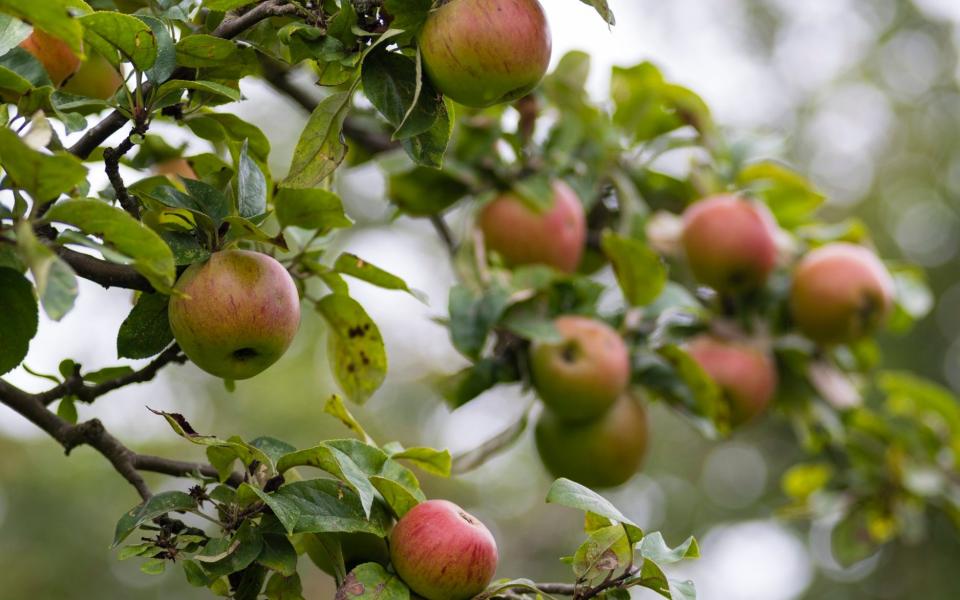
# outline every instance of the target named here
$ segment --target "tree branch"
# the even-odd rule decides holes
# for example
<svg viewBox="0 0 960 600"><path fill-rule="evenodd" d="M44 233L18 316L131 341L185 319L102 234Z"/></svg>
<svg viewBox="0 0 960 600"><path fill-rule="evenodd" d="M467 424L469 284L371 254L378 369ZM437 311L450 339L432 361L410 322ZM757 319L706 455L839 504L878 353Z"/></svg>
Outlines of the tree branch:
<svg viewBox="0 0 960 600"><path fill-rule="evenodd" d="M153 494L138 471L150 471L176 476L186 476L196 473L216 477L218 471L208 464L170 460L154 456L136 454L105 429L101 421L93 419L76 424L71 424L46 408L43 394L30 394L0 378L0 401L41 429L61 444L67 454L80 445L88 445L96 450L111 462L117 472L134 487L143 500L148 499ZM107 387L114 385L113 390L120 386L119 381L127 379L129 384L139 380L146 381L162 366L159 358L140 371L100 385ZM228 478L227 483L236 486L243 481L241 474L234 473Z"/></svg>
<svg viewBox="0 0 960 600"><path fill-rule="evenodd" d="M106 174L115 192L116 198L123 209L136 219L140 220L140 209L135 199L130 196L119 171L119 161L125 154L131 150L134 144L132 139L134 135L142 135L146 133L148 125L144 119L138 118L134 127L125 139L115 148L106 148L103 153Z"/></svg>
<svg viewBox="0 0 960 600"><path fill-rule="evenodd" d="M78 276L96 283L104 287L118 287L149 292L153 293L154 289L148 280L131 267L110 262L57 245L54 250L62 259L70 265Z"/></svg>
<svg viewBox="0 0 960 600"><path fill-rule="evenodd" d="M186 356L182 354L180 348L177 344L173 344L161 353L156 358L141 369L95 385L90 385L84 382L79 370L67 378L64 382L47 390L33 396L44 405L48 405L58 399L70 395L76 396L80 401L90 403L100 396L130 384L147 382L153 379L161 368L171 363L181 364L186 361Z"/></svg>

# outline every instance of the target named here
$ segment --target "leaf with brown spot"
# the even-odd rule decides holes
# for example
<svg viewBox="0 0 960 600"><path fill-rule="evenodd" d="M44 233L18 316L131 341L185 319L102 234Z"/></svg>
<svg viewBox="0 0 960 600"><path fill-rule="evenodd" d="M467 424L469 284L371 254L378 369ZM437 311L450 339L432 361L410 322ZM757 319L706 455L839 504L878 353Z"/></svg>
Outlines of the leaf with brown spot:
<svg viewBox="0 0 960 600"><path fill-rule="evenodd" d="M335 600L410 600L410 592L406 585L395 575L387 572L384 567L376 563L366 563L358 566L350 572L336 594Z"/></svg>

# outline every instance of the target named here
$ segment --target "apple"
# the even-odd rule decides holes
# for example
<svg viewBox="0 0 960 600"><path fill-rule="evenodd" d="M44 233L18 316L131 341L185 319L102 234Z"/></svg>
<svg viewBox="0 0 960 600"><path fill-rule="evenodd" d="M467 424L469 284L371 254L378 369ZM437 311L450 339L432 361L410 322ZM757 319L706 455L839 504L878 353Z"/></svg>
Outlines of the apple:
<svg viewBox="0 0 960 600"><path fill-rule="evenodd" d="M683 216L682 244L689 266L698 281L722 293L736 293L755 289L763 285L774 268L777 256L776 238L777 224L765 205L733 195L717 195L700 200L687 208Z"/></svg>
<svg viewBox="0 0 960 600"><path fill-rule="evenodd" d="M721 391L729 406L731 424L735 426L743 424L757 417L767 409L775 394L778 379L776 366L771 356L757 348L742 342L721 339L708 335L702 335L693 339L687 346L687 352L714 381Z"/></svg>
<svg viewBox="0 0 960 600"><path fill-rule="evenodd" d="M481 522L452 502L441 500L428 500L413 507L398 521L390 535L390 554L393 565L400 578L417 594L428 600L467 600L483 591L494 577L498 560L498 553L495 538Z"/></svg>
<svg viewBox="0 0 960 600"><path fill-rule="evenodd" d="M431 81L438 90L455 101L471 107L484 107L517 99L525 95L539 83L548 68L551 54L551 35L544 11L538 0L451 0L430 12L418 38L424 67Z"/></svg>
<svg viewBox="0 0 960 600"><path fill-rule="evenodd" d="M80 59L66 42L35 27L30 36L23 40L19 45L31 54L42 64L54 86L58 87L71 75L77 71L80 66Z"/></svg>
<svg viewBox="0 0 960 600"><path fill-rule="evenodd" d="M552 205L544 212L539 212L512 193L504 193L485 205L478 216L478 226L483 235L487 249L497 252L508 265L545 264L569 273L574 272L580 262L586 242L587 228L583 206L576 194L567 184L560 180L555 180L552 185L553 191Z"/></svg>
<svg viewBox="0 0 960 600"><path fill-rule="evenodd" d="M69 93L104 100L111 99L123 83L123 78L116 68L103 56L91 53L74 74L67 80L62 89Z"/></svg>
<svg viewBox="0 0 960 600"><path fill-rule="evenodd" d="M171 329L177 342L189 359L202 369L216 376L232 380L246 379L258 374L278 360L289 346L299 326L300 310L298 291L291 276L279 262L265 254L243 250L223 250L212 254L206 262L192 264L179 278L169 302L168 313Z"/></svg>
<svg viewBox="0 0 960 600"><path fill-rule="evenodd" d="M870 333L883 324L893 307L894 289L893 279L879 258L870 249L850 243L838 242L825 245L810 252L801 259L794 272L789 301L791 313L798 328L809 338L821 344L835 344L852 342Z"/></svg>
<svg viewBox="0 0 960 600"><path fill-rule="evenodd" d="M565 421L583 421L596 418L608 410L625 390L630 378L629 352L620 335L613 329L601 321L581 316L567 315L555 319L554 324L563 340L558 343L535 343L531 349L531 368L534 387L546 406Z"/></svg>
<svg viewBox="0 0 960 600"><path fill-rule="evenodd" d="M648 432L646 412L639 400L625 392L608 412L596 420L583 423L569 423L548 409L542 412L535 428L536 447L544 465L554 477L565 477L592 488L602 488L619 486L629 480L640 467L647 450Z"/></svg>
<svg viewBox="0 0 960 600"><path fill-rule="evenodd" d="M172 180L177 176L186 179L198 180L198 177L195 171L187 160L181 157L175 157L156 163L152 168L153 172L159 175L165 175Z"/></svg>

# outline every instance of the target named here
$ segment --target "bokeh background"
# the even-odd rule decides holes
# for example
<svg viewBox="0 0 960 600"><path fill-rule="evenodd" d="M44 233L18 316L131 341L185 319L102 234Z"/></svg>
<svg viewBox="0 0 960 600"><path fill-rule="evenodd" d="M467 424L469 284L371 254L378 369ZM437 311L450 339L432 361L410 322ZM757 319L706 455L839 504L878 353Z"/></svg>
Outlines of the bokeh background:
<svg viewBox="0 0 960 600"><path fill-rule="evenodd" d="M854 215L869 224L884 255L924 265L937 297L936 310L907 337L883 339L886 362L939 380L960 393L960 285L956 277L960 244L960 64L960 0L610 0L619 24L609 31L590 8L574 0L543 0L554 31L555 61L567 50L584 49L595 57L589 89L596 100L605 100L610 66L653 60L673 79L701 93L731 137L797 166L831 196L826 210L837 219ZM702 600L895 599L955 600L960 592L960 539L947 522L935 524L922 545L891 547L851 568L841 568L829 554L830 523L792 523L777 519L780 473L798 457L792 432L772 418L722 443L709 443L666 411L654 406L652 450L644 470L625 486L605 494L646 530L661 529L672 544L692 533L700 539L704 557L674 575L694 578ZM108 548L116 519L138 499L99 455L81 447L69 458L22 419L0 406L0 598L103 599L206 598L206 592L188 586L179 568L160 576L144 576L133 561L118 562ZM452 414L430 387L431 381L464 365L433 318L443 314L452 275L443 248L425 223L404 219L391 222L379 167L368 165L344 172L338 184L357 226L333 242L398 275L429 296L429 304L353 282L350 287L380 327L387 344L391 371L380 393L355 412L377 440L469 450L513 422L529 401L518 388L498 388ZM348 433L321 409L334 387L328 373L324 327L317 316L308 313L294 347L276 366L232 392L191 366L170 368L152 383L122 390L79 409L83 418L98 416L129 445L153 453L201 459L198 449L178 438L144 407L184 412L201 433L275 436L301 447ZM490 524L502 551L500 575L557 581L568 573L558 559L581 542L578 513L542 504L549 483L527 435L510 450L469 475L450 481L423 476L427 494L452 498ZM130 296L83 284L76 309L57 325L44 320L26 363L36 371L54 372L60 360L71 356L91 368L116 364L114 334L130 307ZM259 124L273 141L273 167L282 174L307 114L257 81L244 83L245 102L223 108ZM309 600L333 598L332 582L317 570L304 566L305 594ZM33 391L45 385L19 369L9 379ZM185 487L186 483L157 477L151 481L159 489ZM177 130L162 130L176 141ZM463 214L453 224L462 231Z"/></svg>

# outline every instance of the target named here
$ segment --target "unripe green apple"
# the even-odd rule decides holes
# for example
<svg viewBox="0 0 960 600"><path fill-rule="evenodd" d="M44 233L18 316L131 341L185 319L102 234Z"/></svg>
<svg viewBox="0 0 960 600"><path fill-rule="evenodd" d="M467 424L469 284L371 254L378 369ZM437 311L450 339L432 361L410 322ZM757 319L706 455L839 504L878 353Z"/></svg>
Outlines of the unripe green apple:
<svg viewBox="0 0 960 600"><path fill-rule="evenodd" d="M894 283L887 269L874 253L867 248L854 244L838 242L825 245L810 252L801 259L794 272L790 296L790 307L793 318L800 330L810 339L823 344L848 343L866 335L882 325L893 308Z"/></svg>
<svg viewBox="0 0 960 600"><path fill-rule="evenodd" d="M554 193L551 206L544 212L538 212L512 193L504 193L484 206L478 218L478 226L483 234L486 246L490 250L496 251L510 265L545 264L566 272L575 271L581 259L586 241L587 229L583 206L576 194L567 184L560 180L555 180L552 185Z"/></svg>
<svg viewBox="0 0 960 600"><path fill-rule="evenodd" d="M417 594L428 600L467 600L483 591L493 578L497 567L498 555L496 543L491 533L481 522L452 502L441 500L430 500L420 503L411 509L398 521L390 535L390 554L393 565L400 578Z"/></svg>
<svg viewBox="0 0 960 600"><path fill-rule="evenodd" d="M21 42L20 46L35 57L44 67L51 81L55 87L59 87L65 79L77 71L80 66L80 59L66 42L35 27L32 34Z"/></svg>
<svg viewBox="0 0 960 600"><path fill-rule="evenodd" d="M583 421L596 418L608 410L627 387L630 375L629 352L620 335L605 323L591 318L570 315L557 318L553 323L563 339L558 343L535 343L531 350L531 367L534 387L546 406L565 421Z"/></svg>
<svg viewBox="0 0 960 600"><path fill-rule="evenodd" d="M299 326L300 310L298 291L290 275L278 261L265 254L243 250L225 250L213 253L207 261L193 264L179 277L169 303L168 313L171 329L177 342L191 361L204 370L219 377L233 380L246 379L258 374L278 360L290 345Z"/></svg>
<svg viewBox="0 0 960 600"><path fill-rule="evenodd" d="M450 0L430 13L419 36L419 43L424 66L431 81L441 93L462 104L474 107L484 107L516 99L526 94L540 82L548 67L551 54L551 35L544 11L538 0Z"/></svg>
<svg viewBox="0 0 960 600"><path fill-rule="evenodd" d="M123 83L123 78L117 70L107 59L100 55L91 53L72 77L69 78L63 87L64 92L104 100L111 99Z"/></svg>
<svg viewBox="0 0 960 600"><path fill-rule="evenodd" d="M719 195L703 199L689 206L683 216L682 242L688 263L698 281L722 293L747 291L762 286L775 266L777 251L775 239L777 225L769 210L762 204L732 195Z"/></svg>
<svg viewBox="0 0 960 600"><path fill-rule="evenodd" d="M646 452L648 437L648 429L646 413L640 401L629 394L623 394L607 413L595 420L583 423L567 423L548 409L540 415L535 431L536 447L544 465L554 477L565 477L592 488L614 487L627 482L640 467Z"/></svg>
<svg viewBox="0 0 960 600"><path fill-rule="evenodd" d="M723 340L707 335L702 335L692 340L687 347L687 352L714 381L720 389L729 406L731 423L735 426L748 422L763 413L772 401L776 390L778 378L775 362L767 353L743 343Z"/></svg>

